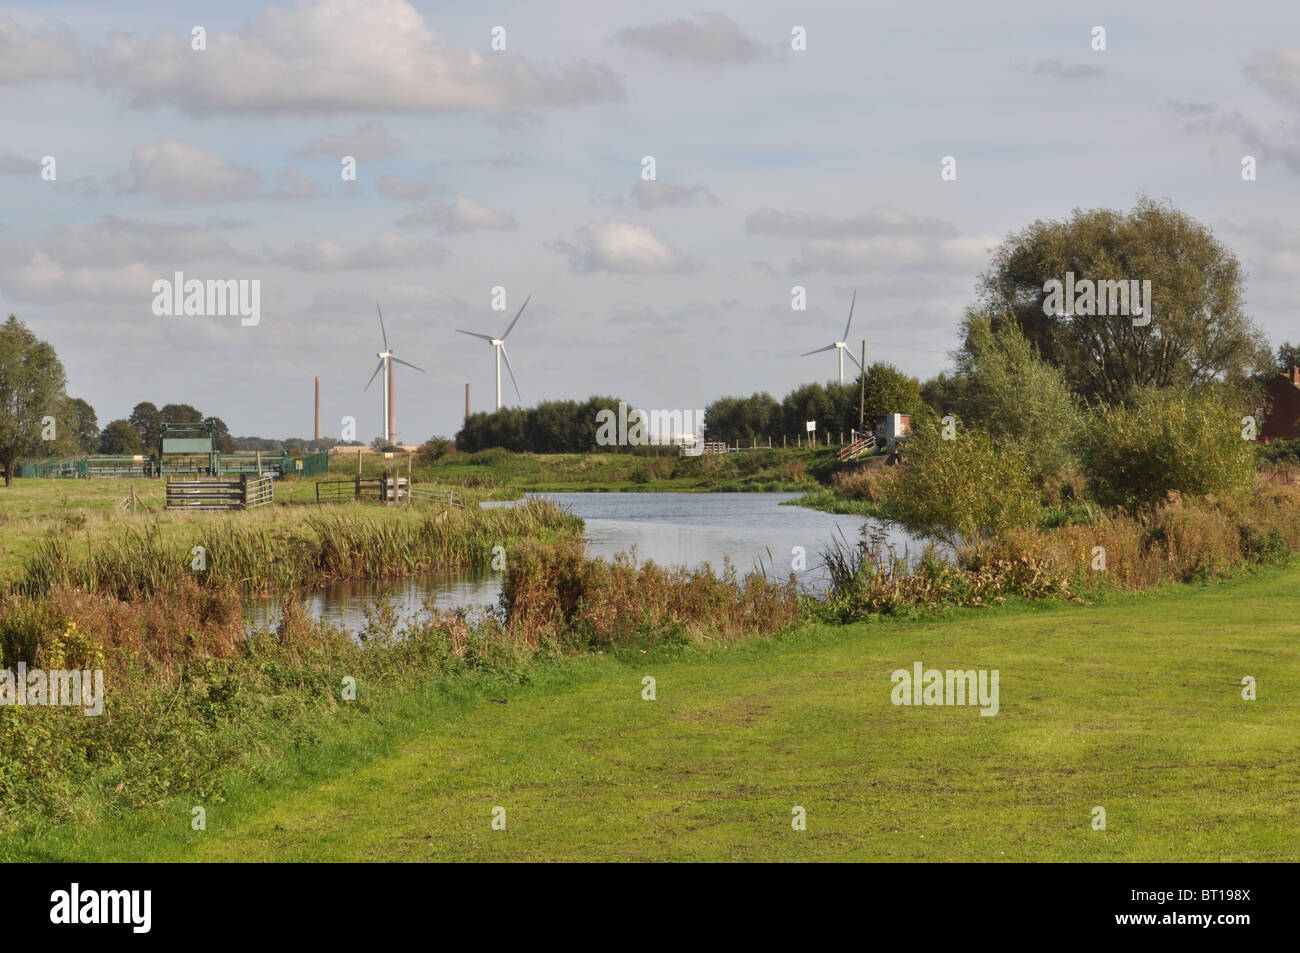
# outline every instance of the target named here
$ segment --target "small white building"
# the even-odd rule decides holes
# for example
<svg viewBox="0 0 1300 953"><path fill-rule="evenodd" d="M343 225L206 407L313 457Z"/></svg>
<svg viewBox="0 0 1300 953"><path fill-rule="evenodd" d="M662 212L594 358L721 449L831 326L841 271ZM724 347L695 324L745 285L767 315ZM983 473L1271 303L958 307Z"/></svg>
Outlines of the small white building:
<svg viewBox="0 0 1300 953"><path fill-rule="evenodd" d="M892 447L899 439L904 439L910 431L911 423L911 415L898 413L881 415L877 418L876 433L877 444L886 444Z"/></svg>

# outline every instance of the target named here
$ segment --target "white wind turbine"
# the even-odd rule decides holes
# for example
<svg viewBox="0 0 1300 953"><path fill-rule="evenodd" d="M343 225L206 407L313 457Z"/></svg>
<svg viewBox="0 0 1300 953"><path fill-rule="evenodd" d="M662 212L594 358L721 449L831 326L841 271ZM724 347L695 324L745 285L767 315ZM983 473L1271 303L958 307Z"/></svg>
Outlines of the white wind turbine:
<svg viewBox="0 0 1300 953"><path fill-rule="evenodd" d="M839 352L839 383L844 384L844 367L843 363L845 354L862 370L861 364L851 351L847 350L847 341L857 292L854 292L846 325L842 339L824 347L808 352L799 356L808 356L812 354L820 353L834 349Z"/></svg>
<svg viewBox="0 0 1300 953"><path fill-rule="evenodd" d="M501 393L501 361L504 356L506 366L516 390L517 397L522 400L508 357L505 347L505 339L514 327L532 297L530 293L507 329L498 339L488 335L460 329L455 329L461 333L487 340L495 348L496 409L500 410L502 406Z"/></svg>
<svg viewBox="0 0 1300 953"><path fill-rule="evenodd" d="M377 352L379 363L363 391L367 390L381 370L384 374L383 387L383 418L385 429L385 441L390 444L396 443L395 403L395 375L391 364L403 364L424 374L424 370L406 361L396 358L388 344L380 307L376 302L384 348L383 352Z"/></svg>

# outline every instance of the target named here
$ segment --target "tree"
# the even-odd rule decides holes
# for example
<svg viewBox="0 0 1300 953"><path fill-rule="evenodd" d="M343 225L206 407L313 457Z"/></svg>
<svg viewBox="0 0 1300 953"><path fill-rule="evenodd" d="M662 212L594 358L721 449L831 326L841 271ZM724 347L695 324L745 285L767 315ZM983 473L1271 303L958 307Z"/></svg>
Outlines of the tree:
<svg viewBox="0 0 1300 953"><path fill-rule="evenodd" d="M201 412L196 408L187 404L166 404L159 411L162 421L172 424L193 424L202 423L204 418Z"/></svg>
<svg viewBox="0 0 1300 953"><path fill-rule="evenodd" d="M214 417L203 418L203 423L211 423L214 427L214 448L221 453L230 453L235 450L234 441L226 425L220 418Z"/></svg>
<svg viewBox="0 0 1300 953"><path fill-rule="evenodd" d="M724 397L714 401L705 410L705 427L707 440L713 441L749 443L756 440L766 440L769 436L780 435L782 428L782 407L769 393L759 392L747 398L735 397Z"/></svg>
<svg viewBox="0 0 1300 953"><path fill-rule="evenodd" d="M143 445L138 432L127 419L118 419L107 424L101 433L98 448L98 453L110 455L134 455L143 453Z"/></svg>
<svg viewBox="0 0 1300 953"><path fill-rule="evenodd" d="M69 413L72 419L72 438L77 452L84 454L95 453L101 437L94 409L88 402L80 398L69 400Z"/></svg>
<svg viewBox="0 0 1300 953"><path fill-rule="evenodd" d="M47 446L46 416L56 418L65 405L65 372L52 346L38 338L12 314L0 329L0 459L6 486L11 486L19 462L26 457L41 455Z"/></svg>
<svg viewBox="0 0 1300 953"><path fill-rule="evenodd" d="M957 356L957 369L954 389L957 405L948 409L982 426L999 445L1015 448L1027 458L1033 478L1039 482L1069 470L1075 463L1074 443L1082 422L1076 403L1062 372L1040 359L1036 349L1014 323L1004 322L996 331L988 314L968 313L963 323L965 344Z"/></svg>
<svg viewBox="0 0 1300 953"><path fill-rule="evenodd" d="M1012 319L1049 363L1061 370L1074 391L1091 402L1120 403L1145 387L1199 387L1217 380L1235 384L1269 361L1264 339L1243 309L1244 277L1237 259L1201 223L1172 207L1141 195L1130 213L1106 209L1075 210L1068 221L1037 221L1007 239L995 252L989 270L981 276L981 303L997 324ZM1088 315L1088 302L1065 302L1061 315L1056 314L1044 285L1051 280L1065 282L1069 271L1076 281L1115 282L1150 281L1151 298L1141 316L1128 314ZM1106 292L1107 310L1119 310L1118 287ZM1134 318L1148 322L1134 326Z"/></svg>
<svg viewBox="0 0 1300 953"><path fill-rule="evenodd" d="M1277 349L1277 364L1279 372L1289 374L1293 367L1300 366L1300 344L1293 344L1285 342Z"/></svg>
<svg viewBox="0 0 1300 953"><path fill-rule="evenodd" d="M865 376L865 392L863 422L866 429L873 430L876 419L884 414L897 413L917 416L925 410L926 404L918 381L887 362L877 362L868 367ZM851 388L851 402L846 423L850 423L846 430L858 427L859 416L859 387L862 383L861 376Z"/></svg>
<svg viewBox="0 0 1300 953"><path fill-rule="evenodd" d="M128 420L139 436L145 452L152 453L157 450L159 437L163 418L156 406L149 402L141 402L134 407Z"/></svg>

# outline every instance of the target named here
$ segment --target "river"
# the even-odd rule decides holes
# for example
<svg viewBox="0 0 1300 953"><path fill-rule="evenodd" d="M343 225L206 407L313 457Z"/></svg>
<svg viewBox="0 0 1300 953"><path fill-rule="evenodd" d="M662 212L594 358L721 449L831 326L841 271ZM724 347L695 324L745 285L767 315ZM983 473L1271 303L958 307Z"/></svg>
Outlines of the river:
<svg viewBox="0 0 1300 953"><path fill-rule="evenodd" d="M717 572L728 555L741 576L758 566L784 580L793 570L801 585L814 592L824 589L828 581L820 553L841 535L851 544L857 542L866 517L832 514L782 503L800 496L792 493L655 493L651 492L531 494L555 501L584 520L589 554L602 557L634 551L638 559L666 565L695 566L706 562ZM419 613L431 595L438 609L495 605L501 590L502 573L483 569L427 574L388 580L348 580L330 584L300 596L311 615L355 632L365 625L365 608L386 597L402 619ZM280 616L278 599L255 600L245 612L251 625L272 626ZM898 554L919 552L924 542L895 530L888 535ZM802 547L804 569L796 569L797 547ZM483 504L487 506L510 506L514 501Z"/></svg>

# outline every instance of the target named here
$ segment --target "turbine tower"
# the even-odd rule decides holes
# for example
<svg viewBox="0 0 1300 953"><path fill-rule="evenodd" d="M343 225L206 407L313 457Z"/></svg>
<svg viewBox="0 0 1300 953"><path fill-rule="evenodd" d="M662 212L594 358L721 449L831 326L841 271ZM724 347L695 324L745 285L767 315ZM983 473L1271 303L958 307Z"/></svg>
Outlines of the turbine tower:
<svg viewBox="0 0 1300 953"><path fill-rule="evenodd" d="M501 392L501 361L504 356L506 366L516 390L517 397L522 400L508 357L505 347L505 339L514 327L522 313L531 299L531 293L526 299L507 329L498 339L488 335L456 328L458 332L483 339L489 342L495 349L496 406L498 411L502 408Z"/></svg>
<svg viewBox="0 0 1300 953"><path fill-rule="evenodd" d="M812 354L820 353L834 349L838 351L839 369L839 383L844 384L844 357L846 352L852 362L859 365L859 371L863 370L859 361L847 348L847 341L857 292L854 292L846 325L842 338L825 347L808 352L800 356L808 356Z"/></svg>
<svg viewBox="0 0 1300 953"><path fill-rule="evenodd" d="M376 355L379 359L379 363L363 391L367 390L382 370L384 376L382 391L383 419L385 428L384 440L388 445L396 444L395 397L395 374L392 364L403 364L424 374L424 370L406 361L396 358L388 343L381 310L377 301L376 305L380 323L384 349Z"/></svg>

